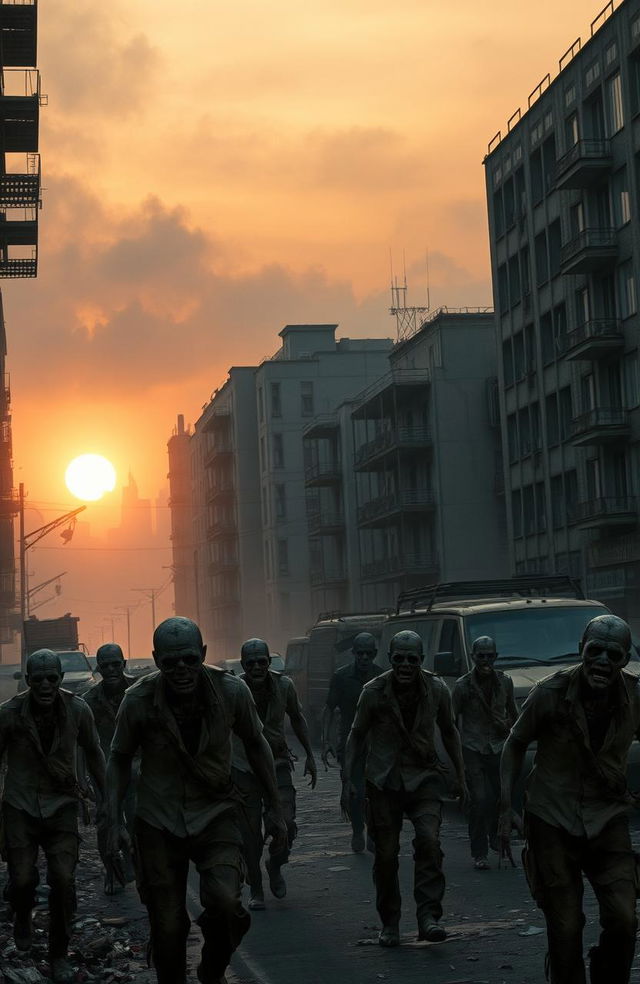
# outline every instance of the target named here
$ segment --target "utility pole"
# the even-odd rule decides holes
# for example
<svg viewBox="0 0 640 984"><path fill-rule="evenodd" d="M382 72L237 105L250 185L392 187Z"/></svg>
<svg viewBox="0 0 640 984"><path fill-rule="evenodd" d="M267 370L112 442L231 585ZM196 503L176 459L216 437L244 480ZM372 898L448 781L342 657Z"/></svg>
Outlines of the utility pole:
<svg viewBox="0 0 640 984"><path fill-rule="evenodd" d="M155 630L156 626L155 605L155 601L160 589L153 587L151 588L132 588L131 590L143 592L147 595L151 603L152 627L152 634Z"/></svg>
<svg viewBox="0 0 640 984"><path fill-rule="evenodd" d="M122 611L126 613L127 631L127 659L131 659L131 633L130 614L133 606L116 606L116 610Z"/></svg>

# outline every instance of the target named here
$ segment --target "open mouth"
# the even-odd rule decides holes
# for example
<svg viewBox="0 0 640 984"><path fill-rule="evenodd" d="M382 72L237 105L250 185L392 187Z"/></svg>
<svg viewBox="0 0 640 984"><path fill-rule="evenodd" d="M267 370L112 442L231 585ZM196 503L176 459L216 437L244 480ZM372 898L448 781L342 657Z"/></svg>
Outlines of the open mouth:
<svg viewBox="0 0 640 984"><path fill-rule="evenodd" d="M591 678L593 682L599 685L606 685L610 682L611 676L609 672L602 670L595 670L595 669L591 671Z"/></svg>

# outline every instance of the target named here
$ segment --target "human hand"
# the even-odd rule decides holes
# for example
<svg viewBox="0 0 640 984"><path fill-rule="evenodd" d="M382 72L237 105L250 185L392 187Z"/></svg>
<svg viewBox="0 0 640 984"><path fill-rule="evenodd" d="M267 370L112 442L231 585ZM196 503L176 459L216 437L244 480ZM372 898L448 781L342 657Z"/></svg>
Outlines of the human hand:
<svg viewBox="0 0 640 984"><path fill-rule="evenodd" d="M355 785L348 779L344 779L343 782L340 802L342 817L343 820L348 822L351 820L352 808L352 800L356 798L357 792Z"/></svg>
<svg viewBox="0 0 640 984"><path fill-rule="evenodd" d="M517 867L513 858L511 847L512 811L510 804L509 806L501 806L498 821L497 836L498 834L499 857L498 866L500 867L503 860L508 861L512 867Z"/></svg>
<svg viewBox="0 0 640 984"><path fill-rule="evenodd" d="M337 767L337 757L335 751L330 743L324 742L322 747L321 760L325 768L325 771L328 771L330 767ZM334 759L333 763L329 761L330 756Z"/></svg>
<svg viewBox="0 0 640 984"><path fill-rule="evenodd" d="M265 836L271 837L272 853L276 853L286 849L288 841L288 832L286 823L279 803L277 806L272 806L267 809L265 813Z"/></svg>
<svg viewBox="0 0 640 984"><path fill-rule="evenodd" d="M470 801L470 792L465 780L464 778L458 782L458 802L461 810L466 810Z"/></svg>
<svg viewBox="0 0 640 984"><path fill-rule="evenodd" d="M310 754L306 758L303 776L310 775L310 782L309 784L313 790L317 782L317 769L314 757Z"/></svg>

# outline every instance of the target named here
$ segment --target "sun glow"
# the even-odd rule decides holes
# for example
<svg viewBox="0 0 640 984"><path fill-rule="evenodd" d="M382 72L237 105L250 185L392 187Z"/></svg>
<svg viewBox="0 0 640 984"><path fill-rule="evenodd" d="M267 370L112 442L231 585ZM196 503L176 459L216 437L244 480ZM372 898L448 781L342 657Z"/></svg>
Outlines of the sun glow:
<svg viewBox="0 0 640 984"><path fill-rule="evenodd" d="M116 482L116 472L110 461L102 456L94 454L83 454L73 460L68 466L65 473L65 481L68 489L78 499L89 501L96 501L102 498L105 492L109 492L114 489Z"/></svg>

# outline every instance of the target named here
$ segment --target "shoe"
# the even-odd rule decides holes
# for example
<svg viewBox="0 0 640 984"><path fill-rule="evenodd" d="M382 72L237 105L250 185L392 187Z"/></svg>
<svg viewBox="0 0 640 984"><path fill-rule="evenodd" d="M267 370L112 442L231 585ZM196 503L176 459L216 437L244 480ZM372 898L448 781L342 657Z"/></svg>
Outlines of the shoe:
<svg viewBox="0 0 640 984"><path fill-rule="evenodd" d="M354 830L351 840L351 848L354 853L363 853L365 849L365 837L363 831L355 832Z"/></svg>
<svg viewBox="0 0 640 984"><path fill-rule="evenodd" d="M15 913L13 923L13 932L16 949L22 952L26 952L30 950L32 945L32 914L30 910L23 914Z"/></svg>
<svg viewBox="0 0 640 984"><path fill-rule="evenodd" d="M251 890L250 898L248 904L248 909L254 911L260 911L265 909L264 894L262 888L255 890Z"/></svg>
<svg viewBox="0 0 640 984"><path fill-rule="evenodd" d="M279 866L272 865L271 861L267 859L265 866L269 877L270 891L276 899L283 899L287 894L286 883L283 877Z"/></svg>
<svg viewBox="0 0 640 984"><path fill-rule="evenodd" d="M474 860L474 868L477 870L489 870L490 866L487 857L479 857Z"/></svg>
<svg viewBox="0 0 640 984"><path fill-rule="evenodd" d="M201 984L226 984L226 977L224 973L220 976L216 976L205 978L202 963L200 963L197 968L197 977Z"/></svg>
<svg viewBox="0 0 640 984"><path fill-rule="evenodd" d="M379 932L378 941L379 945L383 947L395 947L400 945L400 938L399 931L397 926L392 925L390 926L384 926L380 933Z"/></svg>
<svg viewBox="0 0 640 984"><path fill-rule="evenodd" d="M74 969L70 963L66 958L50 958L51 973L53 981L57 984L70 984L76 980L76 974Z"/></svg>
<svg viewBox="0 0 640 984"><path fill-rule="evenodd" d="M419 928L418 939L433 943L440 942L446 939L447 935L446 928L436 921L430 921L420 924Z"/></svg>

